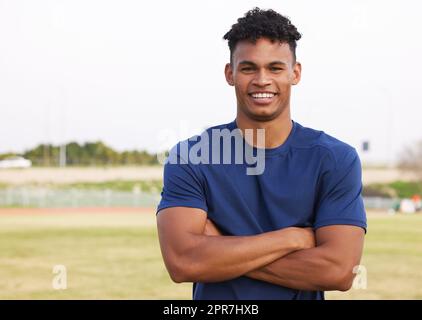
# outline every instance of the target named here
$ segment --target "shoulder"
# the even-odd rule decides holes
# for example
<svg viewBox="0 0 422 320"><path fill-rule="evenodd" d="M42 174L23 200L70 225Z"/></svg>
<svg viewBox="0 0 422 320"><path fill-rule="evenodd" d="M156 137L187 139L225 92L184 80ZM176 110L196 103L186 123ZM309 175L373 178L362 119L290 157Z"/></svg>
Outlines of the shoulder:
<svg viewBox="0 0 422 320"><path fill-rule="evenodd" d="M342 164L352 162L359 158L355 148L345 142L338 139L328 134L321 130L317 130L303 126L296 122L295 140L291 147L298 149L302 149L317 152L322 160L332 168L337 168L342 166Z"/></svg>

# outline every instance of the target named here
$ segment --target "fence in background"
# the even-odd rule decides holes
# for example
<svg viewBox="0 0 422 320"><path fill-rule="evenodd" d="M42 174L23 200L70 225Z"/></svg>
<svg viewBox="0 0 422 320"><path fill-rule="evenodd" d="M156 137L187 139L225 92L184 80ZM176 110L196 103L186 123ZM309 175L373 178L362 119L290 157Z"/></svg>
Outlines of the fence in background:
<svg viewBox="0 0 422 320"><path fill-rule="evenodd" d="M152 194L139 191L129 192L125 192L109 190L93 190L71 189L60 190L60 189L37 188L21 187L0 189L0 207L36 207L40 208L59 207L155 207L160 199L160 194Z"/></svg>
<svg viewBox="0 0 422 320"><path fill-rule="evenodd" d="M365 208L370 209L384 209L386 210L391 209L394 207L398 200L396 199L377 197L365 197L363 198L364 200Z"/></svg>
<svg viewBox="0 0 422 320"><path fill-rule="evenodd" d="M0 207L37 207L41 208L56 207L155 207L158 203L161 196L157 193L146 193L135 189L133 192L125 192L110 190L62 189L19 187L0 189ZM393 207L395 200L386 198L374 197L364 197L365 207L368 209L389 209Z"/></svg>

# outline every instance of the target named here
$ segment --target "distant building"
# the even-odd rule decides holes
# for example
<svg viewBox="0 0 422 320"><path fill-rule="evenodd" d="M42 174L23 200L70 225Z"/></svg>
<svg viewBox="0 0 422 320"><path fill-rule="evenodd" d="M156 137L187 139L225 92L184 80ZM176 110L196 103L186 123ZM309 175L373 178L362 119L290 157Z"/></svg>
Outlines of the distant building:
<svg viewBox="0 0 422 320"><path fill-rule="evenodd" d="M13 168L28 168L32 166L32 162L29 160L19 156L15 156L13 157L9 157L0 161L0 169Z"/></svg>

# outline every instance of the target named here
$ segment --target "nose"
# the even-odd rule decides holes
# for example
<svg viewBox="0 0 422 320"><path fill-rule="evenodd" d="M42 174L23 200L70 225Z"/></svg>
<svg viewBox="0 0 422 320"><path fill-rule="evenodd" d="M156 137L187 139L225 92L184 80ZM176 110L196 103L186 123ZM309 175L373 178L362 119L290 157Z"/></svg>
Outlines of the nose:
<svg viewBox="0 0 422 320"><path fill-rule="evenodd" d="M266 72L265 70L260 70L260 71L256 73L256 77L254 79L252 83L257 86L259 87L263 87L267 86L271 84L271 80L269 76Z"/></svg>

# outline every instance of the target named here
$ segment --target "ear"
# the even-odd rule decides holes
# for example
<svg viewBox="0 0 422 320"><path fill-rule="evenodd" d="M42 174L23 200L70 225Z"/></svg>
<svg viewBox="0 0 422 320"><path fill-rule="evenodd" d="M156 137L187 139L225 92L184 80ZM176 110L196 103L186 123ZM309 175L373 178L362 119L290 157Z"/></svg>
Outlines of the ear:
<svg viewBox="0 0 422 320"><path fill-rule="evenodd" d="M295 85L299 83L301 79L301 75L302 69L301 64L300 62L296 62L294 66L293 65L293 70L292 85Z"/></svg>
<svg viewBox="0 0 422 320"><path fill-rule="evenodd" d="M225 66L225 71L224 69L225 77L227 82L230 86L234 86L233 74L233 70L231 64L229 63L228 62Z"/></svg>

